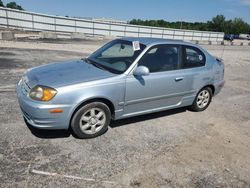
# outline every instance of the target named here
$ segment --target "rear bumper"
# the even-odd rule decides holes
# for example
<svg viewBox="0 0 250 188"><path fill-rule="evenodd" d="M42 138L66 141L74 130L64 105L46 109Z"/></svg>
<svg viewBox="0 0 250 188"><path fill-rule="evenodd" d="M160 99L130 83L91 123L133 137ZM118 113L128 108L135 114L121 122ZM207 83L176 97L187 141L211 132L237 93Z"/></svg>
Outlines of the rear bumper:
<svg viewBox="0 0 250 188"><path fill-rule="evenodd" d="M225 80L221 80L223 81L217 82L218 83L214 84L215 88L214 95L217 95L221 90L224 86L225 84Z"/></svg>
<svg viewBox="0 0 250 188"><path fill-rule="evenodd" d="M32 100L25 95L21 90L20 86L18 85L16 90L19 104L23 115L24 117L30 125L36 128L43 129L68 129L70 120L69 113L70 115L71 106L73 105L61 105L49 104ZM51 112L49 111L55 109L61 109L64 111L61 113L49 113Z"/></svg>

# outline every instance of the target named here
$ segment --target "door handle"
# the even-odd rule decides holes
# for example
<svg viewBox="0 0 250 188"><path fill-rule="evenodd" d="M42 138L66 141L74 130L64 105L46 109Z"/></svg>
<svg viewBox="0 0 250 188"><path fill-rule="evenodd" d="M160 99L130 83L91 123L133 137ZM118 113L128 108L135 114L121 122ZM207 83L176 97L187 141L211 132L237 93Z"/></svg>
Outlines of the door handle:
<svg viewBox="0 0 250 188"><path fill-rule="evenodd" d="M184 77L183 77L179 77L175 78L176 83L178 81L180 81L184 79Z"/></svg>

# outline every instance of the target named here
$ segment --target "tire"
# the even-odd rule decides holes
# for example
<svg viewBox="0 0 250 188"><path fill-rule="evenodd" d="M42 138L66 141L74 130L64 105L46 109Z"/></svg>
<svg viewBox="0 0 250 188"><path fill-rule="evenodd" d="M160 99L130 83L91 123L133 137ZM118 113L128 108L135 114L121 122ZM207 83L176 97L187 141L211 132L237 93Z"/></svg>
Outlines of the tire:
<svg viewBox="0 0 250 188"><path fill-rule="evenodd" d="M110 123L111 119L111 114L110 110L106 104L99 102L95 102L87 104L79 109L78 110L73 116L71 123L71 127L75 136L82 139L93 138L101 135L105 132L106 132Z"/></svg>
<svg viewBox="0 0 250 188"><path fill-rule="evenodd" d="M189 108L192 112L193 111L198 112L203 111L208 107L212 99L213 93L212 94L212 89L209 87L205 87L199 91L193 103Z"/></svg>

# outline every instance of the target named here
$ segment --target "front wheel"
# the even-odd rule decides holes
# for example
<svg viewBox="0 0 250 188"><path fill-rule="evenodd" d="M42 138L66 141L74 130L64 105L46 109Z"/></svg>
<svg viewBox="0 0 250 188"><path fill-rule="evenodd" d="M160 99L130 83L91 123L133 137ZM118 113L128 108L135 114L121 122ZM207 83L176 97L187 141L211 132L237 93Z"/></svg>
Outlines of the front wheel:
<svg viewBox="0 0 250 188"><path fill-rule="evenodd" d="M194 111L198 112L200 111L204 111L209 105L212 99L212 91L210 87L206 87L202 89L201 89L197 95L193 103L190 107L191 110Z"/></svg>
<svg viewBox="0 0 250 188"><path fill-rule="evenodd" d="M74 115L71 122L71 127L73 131L78 138L93 138L99 136L105 132L107 130L110 123L111 117L111 113L107 105L103 103L99 102L94 102L86 105L79 109Z"/></svg>

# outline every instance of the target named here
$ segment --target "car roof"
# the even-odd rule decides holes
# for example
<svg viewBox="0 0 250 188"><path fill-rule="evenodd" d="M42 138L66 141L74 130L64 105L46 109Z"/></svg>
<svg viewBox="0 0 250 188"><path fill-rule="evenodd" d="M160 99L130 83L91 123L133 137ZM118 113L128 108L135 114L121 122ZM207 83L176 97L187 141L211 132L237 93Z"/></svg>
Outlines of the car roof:
<svg viewBox="0 0 250 188"><path fill-rule="evenodd" d="M141 37L125 37L123 38L122 39L122 40L133 41L139 41L139 43L146 45L146 46L156 44L167 44L167 43L171 44L175 43L173 44L193 45L194 45L194 44L187 42L185 42L181 40L168 39L158 38Z"/></svg>

